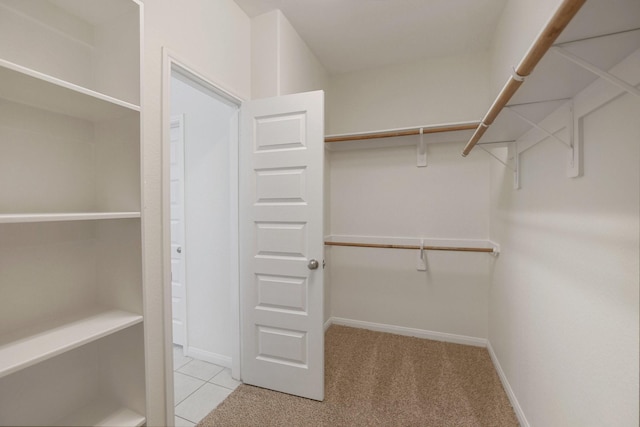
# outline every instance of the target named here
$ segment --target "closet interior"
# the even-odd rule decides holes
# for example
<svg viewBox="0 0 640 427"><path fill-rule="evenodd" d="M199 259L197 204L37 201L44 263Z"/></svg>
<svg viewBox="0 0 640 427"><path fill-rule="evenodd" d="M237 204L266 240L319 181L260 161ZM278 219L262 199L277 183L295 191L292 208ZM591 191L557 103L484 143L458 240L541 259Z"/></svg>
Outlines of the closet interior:
<svg viewBox="0 0 640 427"><path fill-rule="evenodd" d="M630 121L640 94L640 9L637 0L564 0L513 69L492 69L505 58L482 58L480 52L456 61L435 61L414 66L430 78L437 75L453 93L441 107L436 97L411 104L421 86L413 80L383 109L360 100L345 106L340 103L365 92L362 85L344 94L363 74L338 75L326 80L328 134L325 138L325 253L324 326L332 323L487 347L522 425L552 425L570 416L579 426L595 420L622 425L637 417L637 378L627 379L637 368L637 318L637 260L624 258L637 253L637 206L630 206L637 196L637 165L617 167L638 157L618 153L633 146L637 130ZM163 292L162 238L144 239L143 199L154 220L162 217L161 162L143 172L143 123L147 148L162 152L161 94L148 84L144 120L142 108L143 0L0 0L0 407L0 425L140 425L165 423L170 401L162 387L169 383L162 322L148 322L148 313L169 313ZM183 8L186 19L167 30L168 16L178 2L159 0L148 7L148 74L162 81L161 50L169 46L204 69L246 99L259 92L252 88L256 64L277 57L277 73L259 75L277 88L275 95L319 89L318 85L289 83L310 69L310 64L295 68L308 47L256 37L268 22L246 17L232 1ZM393 129L369 131L386 110L395 113L379 126ZM479 65L479 71L464 69L450 77L453 64ZM145 284L144 269L157 273L157 283ZM284 24L277 17L276 37L285 37ZM208 21L227 18L234 30ZM478 89L465 100L459 87ZM362 122L346 111L372 115ZM506 28L499 38L509 39L514 28ZM254 57L252 42L265 50ZM370 89L380 89L368 73ZM563 408L552 408L548 402L562 402ZM559 164L563 177L555 179Z"/></svg>
<svg viewBox="0 0 640 427"><path fill-rule="evenodd" d="M140 70L142 4L134 0L95 1L69 0L36 1L2 0L0 4L0 223L0 397L0 425L142 425L146 423L141 216Z"/></svg>
<svg viewBox="0 0 640 427"><path fill-rule="evenodd" d="M325 140L331 163L330 226L325 240L329 270L331 312L328 316L335 323L385 330L386 325L395 325L387 330L439 339L442 331L450 339L468 344L487 345L474 337L488 337L489 301L493 293L492 276L508 261L502 258L503 245L492 224L497 222L494 196L483 189L497 186L496 175L486 179L481 169L501 166L513 178L512 191L521 188L520 176L524 153L543 142L564 147L567 179L583 176L583 122L589 114L625 93L637 95L637 64L640 45L640 21L631 2L618 2L604 10L602 3L568 0L562 2L512 69L500 70L507 80L482 120L365 132L330 134ZM459 162L453 156L453 151L466 157ZM490 257L474 251L493 253L496 257ZM423 276L416 276L415 270L428 272ZM415 260L404 253L414 251ZM403 308L394 312L392 306ZM587 95L594 100L585 102Z"/></svg>

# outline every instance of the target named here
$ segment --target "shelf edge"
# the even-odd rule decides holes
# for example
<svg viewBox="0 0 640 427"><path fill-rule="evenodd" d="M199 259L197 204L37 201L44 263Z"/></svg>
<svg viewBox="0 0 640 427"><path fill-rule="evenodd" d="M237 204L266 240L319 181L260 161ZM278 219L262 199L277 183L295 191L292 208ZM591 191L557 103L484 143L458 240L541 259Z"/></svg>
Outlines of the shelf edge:
<svg viewBox="0 0 640 427"><path fill-rule="evenodd" d="M68 90L111 104L137 112L141 112L141 106L105 94L56 77L6 60L0 58L0 67L5 68L24 75L52 85Z"/></svg>
<svg viewBox="0 0 640 427"><path fill-rule="evenodd" d="M14 359L0 366L0 378L19 371L59 355L95 341L140 323L143 321L144 316L116 309L93 311L84 316L58 326L49 330L42 331L26 337L6 342L0 346L0 360ZM88 326L93 328L82 335L80 330ZM101 321L102 324L90 325ZM39 351L32 350L37 347ZM73 337L76 333L79 337Z"/></svg>
<svg viewBox="0 0 640 427"><path fill-rule="evenodd" d="M141 212L134 212L100 212L92 213L88 212L84 213L59 213L31 214L27 213L23 214L0 214L0 224L9 223L23 223L46 222L75 221L95 220L118 219L135 219L141 217Z"/></svg>

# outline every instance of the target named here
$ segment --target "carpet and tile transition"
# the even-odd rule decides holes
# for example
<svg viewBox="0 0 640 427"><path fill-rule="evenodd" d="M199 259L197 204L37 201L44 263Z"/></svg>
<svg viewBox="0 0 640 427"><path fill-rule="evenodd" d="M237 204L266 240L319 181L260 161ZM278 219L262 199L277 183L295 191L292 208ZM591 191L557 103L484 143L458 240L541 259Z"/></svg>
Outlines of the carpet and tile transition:
<svg viewBox="0 0 640 427"><path fill-rule="evenodd" d="M325 401L319 402L242 384L222 403L199 423L197 427L256 426L461 426L485 427L518 426L518 422L486 349L333 325L326 331L325 346Z"/></svg>

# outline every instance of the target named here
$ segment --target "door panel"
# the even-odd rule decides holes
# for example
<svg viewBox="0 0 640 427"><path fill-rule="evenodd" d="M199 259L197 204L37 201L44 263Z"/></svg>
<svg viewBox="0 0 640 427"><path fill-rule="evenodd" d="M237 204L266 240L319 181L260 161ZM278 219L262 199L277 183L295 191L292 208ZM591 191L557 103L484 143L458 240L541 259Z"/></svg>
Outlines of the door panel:
<svg viewBox="0 0 640 427"><path fill-rule="evenodd" d="M241 109L240 206L242 349L242 379L246 383L318 400L324 398L323 268L309 269L308 264L314 258L321 266L323 255L323 197L324 141L323 92L312 92L246 102Z"/></svg>

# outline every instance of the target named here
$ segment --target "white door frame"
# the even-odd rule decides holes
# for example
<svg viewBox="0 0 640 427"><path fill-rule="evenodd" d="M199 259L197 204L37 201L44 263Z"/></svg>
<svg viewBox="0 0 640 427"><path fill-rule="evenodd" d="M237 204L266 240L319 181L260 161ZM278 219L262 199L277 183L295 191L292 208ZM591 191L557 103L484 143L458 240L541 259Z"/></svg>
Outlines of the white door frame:
<svg viewBox="0 0 640 427"><path fill-rule="evenodd" d="M185 166L184 149L184 114L170 117L170 132L174 127L175 122L180 131L180 146L181 150L180 159L180 177L179 190L181 199L180 206L180 234L182 237L180 244L182 248L181 260L182 264L179 270L181 275L177 279L181 285L183 290L182 295L182 324L181 331L183 338L182 344L183 348L183 354L185 355L188 348L187 319L187 315L186 300L187 296L186 283L186 254L189 252L186 250L185 213L185 208L184 197L185 193L184 170ZM172 285L175 280L173 269L171 265L171 277ZM175 332L175 326L174 324L171 332ZM172 216L170 213L169 219L171 222ZM172 342L175 343L175 333ZM174 296L172 286L172 300ZM170 201L172 195L170 190ZM170 171L170 181L172 177ZM172 237L170 229L170 238ZM171 154L169 159L171 162ZM172 319L174 318L172 312Z"/></svg>
<svg viewBox="0 0 640 427"><path fill-rule="evenodd" d="M163 46L162 103L162 241L163 278L163 313L165 365L165 403L167 420L174 420L172 318L171 297L170 224L170 129L171 106L170 97L172 72L176 72L238 106L238 111L243 101L242 98L225 89L213 79L200 72L169 49ZM238 122L236 118L231 141L236 146L231 146L229 162L230 170L230 203L231 245L230 249L231 257L231 299L230 303L232 318L230 326L232 330L232 376L240 379L240 315L239 311L240 297L239 276L238 197L239 190L238 177Z"/></svg>

